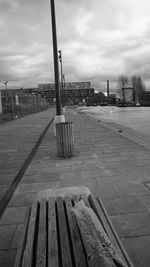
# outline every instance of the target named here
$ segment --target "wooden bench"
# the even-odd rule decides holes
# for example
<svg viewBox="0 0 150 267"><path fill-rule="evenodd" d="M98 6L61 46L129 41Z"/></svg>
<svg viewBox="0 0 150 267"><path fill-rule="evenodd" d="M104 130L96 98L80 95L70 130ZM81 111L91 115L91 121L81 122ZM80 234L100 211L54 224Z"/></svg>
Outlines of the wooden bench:
<svg viewBox="0 0 150 267"><path fill-rule="evenodd" d="M75 215L71 211L72 207L82 198L85 204L85 205L91 207L97 216L101 224L117 254L124 264L124 266L128 266L132 267L133 265L128 256L119 238L116 233L108 216L101 200L99 199L95 199L91 193L88 197L83 196L65 197L57 196L59 197L50 197L48 200L44 199L35 202L29 210L28 210L22 234L18 248L17 254L14 267L61 267L82 267L91 266L88 262L88 252L86 247L84 244L77 222ZM123 266L116 264L115 266Z"/></svg>

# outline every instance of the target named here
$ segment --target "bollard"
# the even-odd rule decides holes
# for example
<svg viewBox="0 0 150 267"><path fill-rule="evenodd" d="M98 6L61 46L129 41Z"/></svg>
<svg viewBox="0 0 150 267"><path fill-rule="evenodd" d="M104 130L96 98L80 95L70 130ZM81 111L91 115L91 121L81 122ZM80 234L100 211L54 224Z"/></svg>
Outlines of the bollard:
<svg viewBox="0 0 150 267"><path fill-rule="evenodd" d="M70 157L74 155L74 132L73 123L71 122L63 122L61 123L57 123L56 126L56 131L57 149L57 153L59 157Z"/></svg>

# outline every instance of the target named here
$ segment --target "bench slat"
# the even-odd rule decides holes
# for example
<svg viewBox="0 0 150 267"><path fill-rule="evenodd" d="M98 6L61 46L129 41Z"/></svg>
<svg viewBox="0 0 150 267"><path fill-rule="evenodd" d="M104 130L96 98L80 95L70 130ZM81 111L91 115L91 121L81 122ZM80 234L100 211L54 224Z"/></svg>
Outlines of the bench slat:
<svg viewBox="0 0 150 267"><path fill-rule="evenodd" d="M49 198L48 203L48 267L59 267L58 249L57 238L56 218L55 200L55 198Z"/></svg>
<svg viewBox="0 0 150 267"><path fill-rule="evenodd" d="M121 242L118 237L114 228L111 222L103 205L99 197L98 199L98 203L93 196L94 195L90 195L89 198L89 199L91 206L95 212L103 226L103 227L116 251L117 255L125 262L127 263L129 267L133 267L133 265L126 252Z"/></svg>
<svg viewBox="0 0 150 267"><path fill-rule="evenodd" d="M70 197L66 197L65 200L66 207L69 224L71 236L72 244L75 260L75 266L78 267L85 267L87 266L87 262L85 257L85 253L84 252L83 247L80 236L79 230L77 224L76 219L72 211L71 210L72 206L71 199Z"/></svg>
<svg viewBox="0 0 150 267"><path fill-rule="evenodd" d="M47 241L47 235L46 214L46 199L43 199L40 203L39 225L38 230L38 237L37 252L37 256L36 267L46 266L46 259Z"/></svg>
<svg viewBox="0 0 150 267"><path fill-rule="evenodd" d="M66 222L64 207L63 203L63 199L62 197L58 197L57 200L58 219L59 229L60 238L61 256L62 266L65 267L72 267L72 264L70 248L68 237Z"/></svg>
<svg viewBox="0 0 150 267"><path fill-rule="evenodd" d="M32 267L33 255L33 247L35 234L36 226L37 217L38 209L38 202L34 202L32 206L31 211L30 219L28 229L26 245L24 252L23 259L22 267Z"/></svg>

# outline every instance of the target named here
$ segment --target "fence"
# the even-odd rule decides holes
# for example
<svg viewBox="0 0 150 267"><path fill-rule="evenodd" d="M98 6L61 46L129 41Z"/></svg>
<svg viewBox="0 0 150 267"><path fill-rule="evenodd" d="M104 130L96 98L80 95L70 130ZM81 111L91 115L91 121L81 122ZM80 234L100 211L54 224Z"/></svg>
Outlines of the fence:
<svg viewBox="0 0 150 267"><path fill-rule="evenodd" d="M1 119L4 120L12 120L13 118L17 118L30 114L38 112L45 110L49 107L49 105L46 101L45 98L41 97L39 94L27 93L22 90L3 90L2 93L2 112Z"/></svg>

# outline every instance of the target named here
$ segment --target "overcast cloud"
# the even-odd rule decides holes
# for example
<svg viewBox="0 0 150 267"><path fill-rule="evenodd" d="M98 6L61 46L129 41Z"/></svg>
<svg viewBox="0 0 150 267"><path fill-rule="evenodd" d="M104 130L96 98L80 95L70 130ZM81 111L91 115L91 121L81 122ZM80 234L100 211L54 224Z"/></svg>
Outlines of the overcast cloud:
<svg viewBox="0 0 150 267"><path fill-rule="evenodd" d="M150 89L150 15L149 17L150 4L150 0L65 0L55 0L58 45L58 49L62 49L63 61L63 71L66 77L66 81L90 81L95 89L105 91L106 85L106 80L109 79L111 88L115 88L118 75L125 74L130 76L136 74L141 76L146 85L147 89ZM1 81L8 80L8 87L36 87L38 83L48 83L54 81L53 66L53 58L50 7L50 0L0 0L0 79L1 83L0 88L4 87Z"/></svg>

